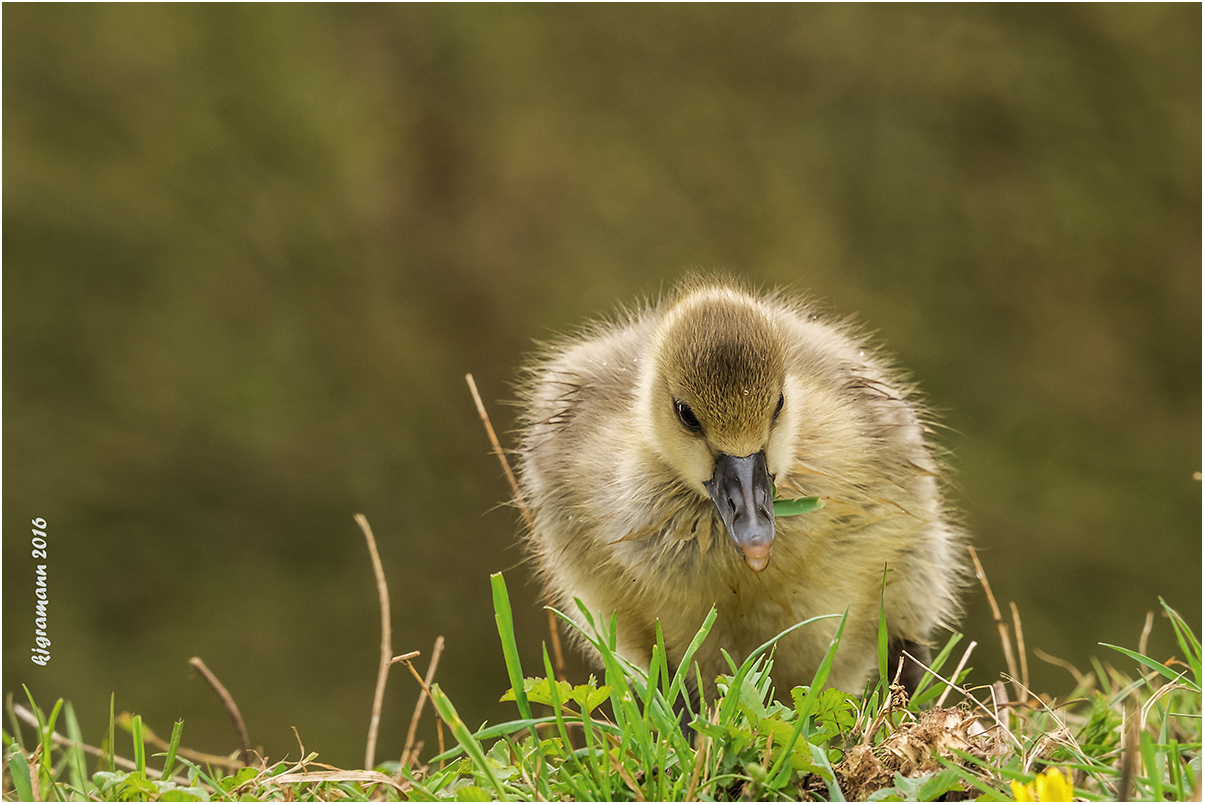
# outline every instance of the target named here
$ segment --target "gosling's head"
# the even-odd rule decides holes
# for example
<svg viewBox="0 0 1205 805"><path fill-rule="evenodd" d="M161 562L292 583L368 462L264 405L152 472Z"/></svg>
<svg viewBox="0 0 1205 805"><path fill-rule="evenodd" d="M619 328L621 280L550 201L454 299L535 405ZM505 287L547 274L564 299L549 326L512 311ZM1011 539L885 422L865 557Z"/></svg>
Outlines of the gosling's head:
<svg viewBox="0 0 1205 805"><path fill-rule="evenodd" d="M685 295L669 308L659 327L651 363L646 368L644 397L654 448L686 484L711 498L727 530L753 571L765 570L770 560L775 536L772 479L785 460L788 440L781 426L788 406L785 370L785 347L776 323L758 301L731 288L705 288Z"/></svg>

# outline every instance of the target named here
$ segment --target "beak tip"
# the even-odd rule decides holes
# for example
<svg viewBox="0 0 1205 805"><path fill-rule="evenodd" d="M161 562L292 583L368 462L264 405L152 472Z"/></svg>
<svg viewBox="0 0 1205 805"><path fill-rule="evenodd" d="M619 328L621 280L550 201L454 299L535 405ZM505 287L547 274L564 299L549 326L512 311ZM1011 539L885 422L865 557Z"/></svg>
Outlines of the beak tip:
<svg viewBox="0 0 1205 805"><path fill-rule="evenodd" d="M744 551L744 559L749 568L755 572L760 573L768 567L771 556L769 549L764 552Z"/></svg>

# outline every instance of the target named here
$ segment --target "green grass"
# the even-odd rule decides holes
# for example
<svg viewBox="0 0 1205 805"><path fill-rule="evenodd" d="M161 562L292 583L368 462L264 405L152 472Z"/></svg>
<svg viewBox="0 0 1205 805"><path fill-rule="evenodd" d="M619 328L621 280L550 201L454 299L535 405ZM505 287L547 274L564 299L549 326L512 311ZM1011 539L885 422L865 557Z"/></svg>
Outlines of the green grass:
<svg viewBox="0 0 1205 805"><path fill-rule="evenodd" d="M1118 665L1134 668L1129 675L1099 661L1068 696L1004 703L1004 686L947 694L955 706L937 706L947 683L927 674L911 703L889 684L883 659L879 679L856 697L824 686L841 629L811 684L775 693L770 680L773 640L719 679L717 698L695 713L686 694L688 681L701 682L689 661L714 623L715 611L704 621L679 667L671 667L659 632L647 672L616 654L616 621L599 623L583 608L583 635L603 658L602 682L592 677L580 685L556 680L548 653L532 675L520 663L505 581L497 574L492 581L499 636L513 688L502 697L515 702L516 720L471 731L461 719L450 696L433 684L431 701L454 741L444 753L400 769L395 762L370 771L333 771L313 763L316 756L249 767L200 762L182 747L182 724L177 722L163 751L152 752L152 737L138 716L111 717L106 745L86 752L70 704L59 700L46 712L29 697L28 709L7 699L10 729L5 731L4 799L141 801L326 800L650 800L964 800L1011 801L1045 769L1059 769L1081 799L1186 800L1201 797L1201 642L1175 610L1160 602L1183 655L1165 664L1127 648L1106 646ZM961 655L955 634L932 661L935 674L959 685L968 672L948 670ZM696 738L684 736L680 726L683 708ZM568 629L578 629L573 620L557 612ZM125 747L133 759L122 766Z"/></svg>

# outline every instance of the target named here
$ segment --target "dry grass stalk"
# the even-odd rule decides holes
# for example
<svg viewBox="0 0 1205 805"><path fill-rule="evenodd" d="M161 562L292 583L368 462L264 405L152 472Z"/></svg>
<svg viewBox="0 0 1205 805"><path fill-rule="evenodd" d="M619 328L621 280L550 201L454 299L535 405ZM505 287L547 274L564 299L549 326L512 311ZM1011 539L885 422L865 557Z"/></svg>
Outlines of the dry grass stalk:
<svg viewBox="0 0 1205 805"><path fill-rule="evenodd" d="M1133 706L1127 706L1123 715L1122 737L1123 750L1119 789L1117 793L1117 801L1122 802L1128 801L1132 788L1132 783L1137 761L1139 745L1139 721L1134 718Z"/></svg>
<svg viewBox="0 0 1205 805"><path fill-rule="evenodd" d="M244 765L250 765L250 747L248 734L245 723L237 705L228 691L199 657L192 657L189 662L202 676L218 695L228 712L238 737L240 749L240 759Z"/></svg>
<svg viewBox="0 0 1205 805"><path fill-rule="evenodd" d="M1075 666L1068 662L1045 652L1040 649L1035 648L1034 651L1036 657L1046 662L1063 668L1073 675L1076 681L1077 686L1081 688L1088 688L1092 684L1093 678L1092 674L1085 675L1078 670Z"/></svg>
<svg viewBox="0 0 1205 805"><path fill-rule="evenodd" d="M1012 644L1008 634L1008 627L1004 620L977 554L973 547L968 546L968 550L971 556L975 569L977 577L984 589L995 621L998 629L1009 675L1015 680L1020 678ZM1018 686L1015 691L1017 701L1022 701L1021 692Z"/></svg>
<svg viewBox="0 0 1205 805"><path fill-rule="evenodd" d="M419 652L412 652L395 658L391 661L404 663L412 675L418 682L427 698L431 697L430 682L421 677L410 661L414 657L418 656ZM436 720L439 754L443 754L445 750L442 726L443 724L442 717ZM434 669L429 665L428 672L428 677L433 679ZM442 643L437 642L442 652ZM441 760L441 770L444 765Z"/></svg>
<svg viewBox="0 0 1205 805"><path fill-rule="evenodd" d="M1023 748L1021 742L1014 736L1005 723L1001 722L997 708L989 708L967 690L956 685L950 680L945 678L906 651L903 654L929 672L937 679L964 696L968 703L976 707L993 720L997 725L1019 750ZM996 695L993 689L993 703L995 704ZM964 656L968 656L973 643Z"/></svg>
<svg viewBox="0 0 1205 805"><path fill-rule="evenodd" d="M1029 688L1029 673L1025 646L1021 621L1018 608L1015 602L1010 601L1010 607L1013 619L1014 633L1017 644L1017 651L1019 658L1021 674L1021 683L1025 688Z"/></svg>
<svg viewBox="0 0 1205 805"><path fill-rule="evenodd" d="M977 641L972 641L968 646L961 658L952 675L951 679L957 679L966 665L972 652L977 646ZM938 699L935 706L941 708L950 692L955 689L953 685L946 683L946 687Z"/></svg>
<svg viewBox="0 0 1205 805"><path fill-rule="evenodd" d="M517 482L495 432L472 375L470 372L465 377L477 410L495 454L511 487L514 501L529 529L533 527L533 520L519 489ZM565 665L556 618L552 612L548 611L549 630L555 668L558 680L566 681Z"/></svg>
<svg viewBox="0 0 1205 805"><path fill-rule="evenodd" d="M703 767L709 750L710 738L705 734L701 734L702 745L696 748L695 764L694 765L691 778L685 798L685 801L689 802L696 801L696 794L700 776Z"/></svg>
<svg viewBox="0 0 1205 805"><path fill-rule="evenodd" d="M379 772L368 770L345 771L340 769L339 770L321 771L286 773L269 778L265 782L270 782L276 784L283 784L339 782L358 782L388 786L405 795L409 790L389 776Z"/></svg>
<svg viewBox="0 0 1205 805"><path fill-rule="evenodd" d="M366 746L364 769L371 770L374 766L375 751L386 681L392 653L390 611L389 595L384 572L373 534L366 517L362 514L356 514L355 519L364 534L371 558L376 579L381 615L381 647L379 667Z"/></svg>
<svg viewBox="0 0 1205 805"><path fill-rule="evenodd" d="M646 802L648 801L643 792L635 780L628 771L618 760L615 754L608 751L606 755L608 759L624 782L632 792L637 802ZM620 742L612 735L605 733L604 738L613 743L618 748L620 748Z"/></svg>
<svg viewBox="0 0 1205 805"><path fill-rule="evenodd" d="M403 767L407 765L407 761L414 746L417 726L425 704L429 696L429 691L444 645L444 636L438 636L433 647L431 659L429 662L425 679L420 680L421 690L408 729L406 738L399 765ZM419 653L413 652L393 660L395 661L407 661Z"/></svg>
<svg viewBox="0 0 1205 805"><path fill-rule="evenodd" d="M1148 657L1147 652L1148 640L1154 624L1154 611L1148 610L1141 635L1139 640L1138 649L1138 653Z"/></svg>

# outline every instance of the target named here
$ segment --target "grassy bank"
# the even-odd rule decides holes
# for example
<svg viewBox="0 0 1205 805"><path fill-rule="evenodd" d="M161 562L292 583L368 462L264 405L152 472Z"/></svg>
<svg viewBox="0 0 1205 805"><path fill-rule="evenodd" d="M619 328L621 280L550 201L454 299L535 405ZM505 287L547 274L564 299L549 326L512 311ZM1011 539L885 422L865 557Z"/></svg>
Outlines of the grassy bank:
<svg viewBox="0 0 1205 805"><path fill-rule="evenodd" d="M1136 650L1110 646L1088 672L1070 669L1077 680L1073 691L1057 698L1027 690L1025 648L1002 623L1001 633L1021 667L987 688L963 688L971 653L957 634L940 650L911 702L892 681L882 640L879 680L858 697L823 687L841 631L812 683L775 696L770 683L774 640L720 678L718 698L696 713L689 704L687 662L674 672L659 639L648 673L615 654L615 623L591 623L586 637L605 659L604 677L575 685L560 680L546 648L541 669L521 668L504 580L500 574L492 579L498 629L513 687L503 697L515 701L516 720L474 730L459 717L450 693L418 675L406 654L402 659L422 685L416 720L428 696L440 718L440 748L419 759L412 732L403 763L385 762L370 770L334 770L302 746L297 759L263 759L250 751L217 758L186 750L179 721L165 741L134 716L112 713L108 732L95 747L84 742L70 704L59 701L48 709L8 696L4 799L143 801L322 800L571 800L684 801L779 800L1067 800L1185 800L1201 798L1201 653L1199 640L1173 608L1163 602L1160 627L1174 630L1181 654L1165 661L1146 656L1143 646L1155 619L1150 619ZM699 629L691 652L706 638L715 612Z"/></svg>

